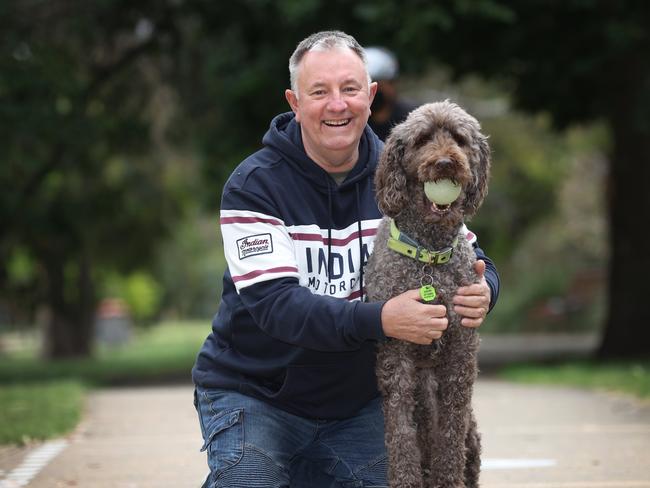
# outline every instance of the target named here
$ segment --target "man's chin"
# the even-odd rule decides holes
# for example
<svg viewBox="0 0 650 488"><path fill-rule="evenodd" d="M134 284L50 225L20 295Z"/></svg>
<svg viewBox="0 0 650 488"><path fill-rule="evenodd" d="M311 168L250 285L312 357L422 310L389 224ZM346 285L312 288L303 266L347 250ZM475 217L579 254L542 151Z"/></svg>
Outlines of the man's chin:
<svg viewBox="0 0 650 488"><path fill-rule="evenodd" d="M323 139L322 143L324 147L331 151L337 151L356 150L358 146L360 138L360 134L356 134L348 132L348 133L330 136Z"/></svg>

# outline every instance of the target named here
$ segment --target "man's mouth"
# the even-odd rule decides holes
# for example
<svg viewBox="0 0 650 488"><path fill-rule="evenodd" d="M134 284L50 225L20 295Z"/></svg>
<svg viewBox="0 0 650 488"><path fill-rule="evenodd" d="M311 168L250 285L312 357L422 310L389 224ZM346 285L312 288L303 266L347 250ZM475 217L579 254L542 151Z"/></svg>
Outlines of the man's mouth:
<svg viewBox="0 0 650 488"><path fill-rule="evenodd" d="M350 123L351 119L347 118L349 119L333 120L324 120L323 123L329 127L340 127L348 125Z"/></svg>

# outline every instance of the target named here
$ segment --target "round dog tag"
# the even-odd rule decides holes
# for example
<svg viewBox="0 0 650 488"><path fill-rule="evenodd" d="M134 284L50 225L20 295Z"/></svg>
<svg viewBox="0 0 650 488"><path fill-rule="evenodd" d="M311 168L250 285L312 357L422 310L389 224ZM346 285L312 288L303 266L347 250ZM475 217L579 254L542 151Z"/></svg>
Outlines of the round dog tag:
<svg viewBox="0 0 650 488"><path fill-rule="evenodd" d="M428 302L433 301L436 297L436 291L434 287L430 285L424 285L419 290L421 298L424 300L422 301Z"/></svg>

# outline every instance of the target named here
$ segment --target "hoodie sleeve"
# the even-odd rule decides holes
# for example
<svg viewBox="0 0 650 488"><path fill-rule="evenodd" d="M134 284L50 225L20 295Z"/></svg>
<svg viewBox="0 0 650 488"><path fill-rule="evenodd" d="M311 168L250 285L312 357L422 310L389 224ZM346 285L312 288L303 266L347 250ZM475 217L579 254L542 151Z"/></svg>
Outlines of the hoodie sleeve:
<svg viewBox="0 0 650 488"><path fill-rule="evenodd" d="M381 325L381 302L371 304L314 294L307 288L300 285L300 278L293 240L283 221L273 215L272 204L259 196L240 190L232 190L224 193L220 218L225 255L234 284L242 302L261 329L274 338L299 346L322 351L342 351L358 349L363 341L385 339Z"/></svg>
<svg viewBox="0 0 650 488"><path fill-rule="evenodd" d="M492 260L486 256L483 250L476 244L474 244L474 248L477 258L484 261L486 265L486 267L484 276L491 292L491 297L488 312L492 310L496 304L499 294L500 284L500 280L498 272Z"/></svg>
<svg viewBox="0 0 650 488"><path fill-rule="evenodd" d="M384 302L368 303L312 294L307 288L300 286L297 280L287 278L273 280L247 287L240 294L242 301L257 323L266 333L275 338L291 344L319 351L346 351L358 349L365 340L385 340L381 324L381 309Z"/></svg>
<svg viewBox="0 0 650 488"><path fill-rule="evenodd" d="M483 250L478 245L477 236L463 224L461 232L473 247L475 251L477 259L483 260L486 264L486 268L484 276L491 292L491 298L488 312L492 310L496 303L499 295L500 279L496 268L492 260L486 256Z"/></svg>

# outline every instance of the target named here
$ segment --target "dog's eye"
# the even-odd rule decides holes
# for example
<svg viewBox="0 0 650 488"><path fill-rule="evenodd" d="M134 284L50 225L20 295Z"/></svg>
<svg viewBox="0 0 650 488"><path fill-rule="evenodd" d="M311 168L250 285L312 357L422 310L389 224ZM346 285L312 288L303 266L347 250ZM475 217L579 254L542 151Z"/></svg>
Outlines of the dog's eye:
<svg viewBox="0 0 650 488"><path fill-rule="evenodd" d="M431 140L431 136L428 134L423 134L416 138L416 139L413 145L414 149L418 149L424 145Z"/></svg>
<svg viewBox="0 0 650 488"><path fill-rule="evenodd" d="M459 134L455 133L451 135L452 136L456 143L460 146L465 146L467 145L467 141L466 138Z"/></svg>

